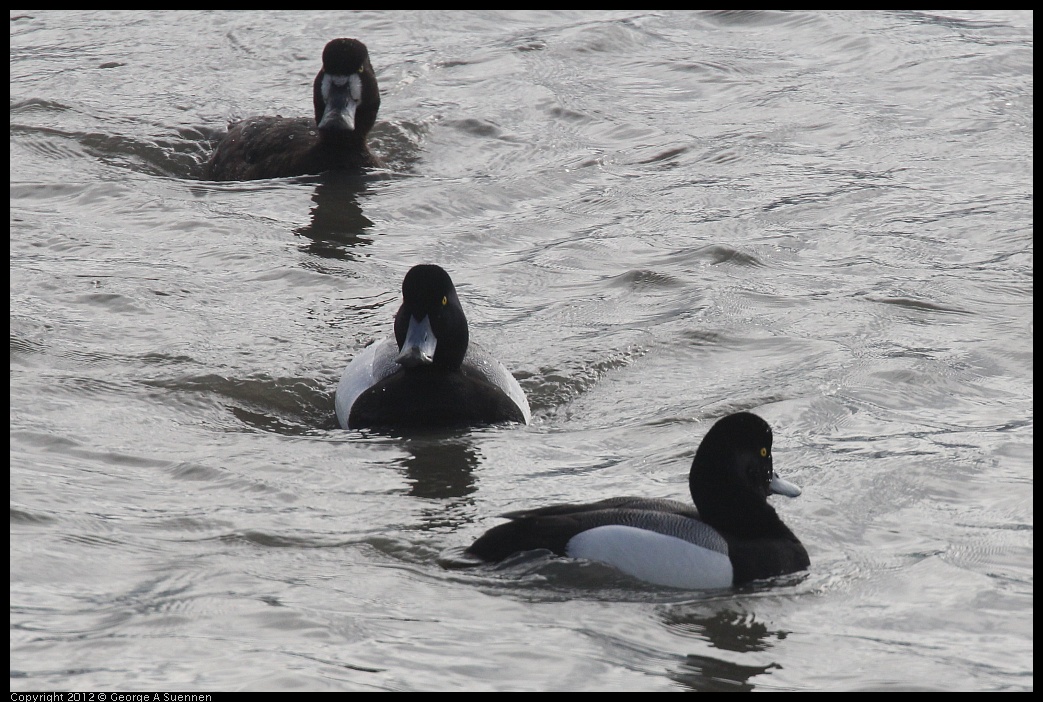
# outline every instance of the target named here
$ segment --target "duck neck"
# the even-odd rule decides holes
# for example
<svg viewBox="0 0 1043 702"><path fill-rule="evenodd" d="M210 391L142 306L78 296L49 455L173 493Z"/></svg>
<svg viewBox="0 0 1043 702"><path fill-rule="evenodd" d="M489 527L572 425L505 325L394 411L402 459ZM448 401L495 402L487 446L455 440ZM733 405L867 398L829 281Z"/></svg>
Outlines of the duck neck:
<svg viewBox="0 0 1043 702"><path fill-rule="evenodd" d="M696 486L694 478L691 485L693 498L702 520L723 533L754 538L771 536L796 538L783 522L773 507L762 497L748 490L722 484L712 485L701 482Z"/></svg>
<svg viewBox="0 0 1043 702"><path fill-rule="evenodd" d="M319 129L319 139L323 146L328 149L357 151L366 144L365 133L355 130Z"/></svg>

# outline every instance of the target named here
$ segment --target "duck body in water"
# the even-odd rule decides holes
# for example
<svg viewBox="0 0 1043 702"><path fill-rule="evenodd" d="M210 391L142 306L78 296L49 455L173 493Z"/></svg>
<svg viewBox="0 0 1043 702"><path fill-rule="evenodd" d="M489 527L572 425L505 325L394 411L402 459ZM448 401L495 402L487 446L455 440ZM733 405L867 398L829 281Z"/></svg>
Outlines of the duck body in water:
<svg viewBox="0 0 1043 702"><path fill-rule="evenodd" d="M323 64L313 83L314 118L286 118L279 116L252 117L232 124L209 158L204 170L204 178L217 181L253 180L317 174L333 169L358 169L383 166L382 161L370 151L366 137L375 123L380 104L379 88L366 46L356 39L342 38L328 42L322 53Z"/></svg>
<svg viewBox="0 0 1043 702"><path fill-rule="evenodd" d="M806 549L766 500L770 493L796 497L802 490L775 475L771 453L772 433L768 423L752 413L740 412L719 419L702 440L692 463L688 482L695 506L675 500L637 497L617 497L586 504L560 504L504 514L510 521L492 528L466 549L468 554L493 563L523 551L548 550L559 556L606 563L631 576L653 584L690 589L724 588L807 569L810 563Z"/></svg>

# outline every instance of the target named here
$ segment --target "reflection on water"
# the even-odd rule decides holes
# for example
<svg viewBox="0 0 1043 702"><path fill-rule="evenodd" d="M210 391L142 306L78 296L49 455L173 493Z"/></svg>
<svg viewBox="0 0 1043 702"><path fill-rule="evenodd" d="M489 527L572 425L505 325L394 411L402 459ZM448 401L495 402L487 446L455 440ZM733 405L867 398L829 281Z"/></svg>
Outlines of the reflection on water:
<svg viewBox="0 0 1043 702"><path fill-rule="evenodd" d="M705 604L693 610L683 605L662 610L661 617L665 625L673 630L683 634L705 640L717 649L746 653L766 650L771 647L773 639L782 640L788 635L783 631L769 631L766 625L756 620L754 615L748 612L729 609L715 602L713 611L707 614Z"/></svg>
<svg viewBox="0 0 1043 702"><path fill-rule="evenodd" d="M732 609L720 602L713 602L713 612L706 613L706 603L697 606L693 611L690 605L665 608L659 612L664 623L671 630L706 641L715 649L740 653L768 652L776 642L786 639L786 631L771 631L764 623L757 621L754 614ZM774 662L764 665L745 665L703 654L688 654L677 670L668 673L670 678L696 691L749 691L755 689L750 679L780 666Z"/></svg>
<svg viewBox="0 0 1043 702"><path fill-rule="evenodd" d="M406 476L411 484L409 495L431 499L446 499L463 497L475 491L474 471L482 456L467 432L454 434L436 433L410 436L401 446L410 454L397 462L406 472Z"/></svg>
<svg viewBox="0 0 1043 702"><path fill-rule="evenodd" d="M689 654L677 670L667 673L670 678L694 691L752 691L756 686L750 682L751 678L761 675L774 668L782 668L778 664L772 663L765 665L743 665L707 656Z"/></svg>
<svg viewBox="0 0 1043 702"><path fill-rule="evenodd" d="M404 121L386 121L380 119L371 135L372 145L390 167L390 171L371 169L363 173L347 170L329 171L315 178L316 186L311 198L313 203L308 224L296 229L294 233L309 240L301 250L327 259L356 260L361 255L353 249L372 244L373 239L365 235L375 224L366 216L360 203L368 194L369 186L374 182L397 177L412 170L419 158L421 138L425 130L425 126Z"/></svg>
<svg viewBox="0 0 1043 702"><path fill-rule="evenodd" d="M310 211L310 219L307 224L295 230L295 234L309 240L301 250L325 258L353 260L359 257L352 249L371 244L373 240L362 235L375 224L364 214L359 202L359 196L366 192L367 180L364 176L346 171L340 172L335 171L324 174L316 186L311 198L314 204Z"/></svg>

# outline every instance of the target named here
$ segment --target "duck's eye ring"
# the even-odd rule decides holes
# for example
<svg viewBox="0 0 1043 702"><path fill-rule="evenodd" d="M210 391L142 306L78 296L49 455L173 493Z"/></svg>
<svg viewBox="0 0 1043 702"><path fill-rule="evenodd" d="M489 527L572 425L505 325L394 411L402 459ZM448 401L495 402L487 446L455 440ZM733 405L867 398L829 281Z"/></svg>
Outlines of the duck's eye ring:
<svg viewBox="0 0 1043 702"><path fill-rule="evenodd" d="M446 306L448 301L447 300L447 296L443 296L441 303L444 306Z"/></svg>
<svg viewBox="0 0 1043 702"><path fill-rule="evenodd" d="M358 74L362 74L363 73L365 68L364 65L362 67L361 65L357 72Z"/></svg>
<svg viewBox="0 0 1043 702"><path fill-rule="evenodd" d="M762 447L760 450L760 455L762 458L767 457L768 453L768 452L767 448Z"/></svg>

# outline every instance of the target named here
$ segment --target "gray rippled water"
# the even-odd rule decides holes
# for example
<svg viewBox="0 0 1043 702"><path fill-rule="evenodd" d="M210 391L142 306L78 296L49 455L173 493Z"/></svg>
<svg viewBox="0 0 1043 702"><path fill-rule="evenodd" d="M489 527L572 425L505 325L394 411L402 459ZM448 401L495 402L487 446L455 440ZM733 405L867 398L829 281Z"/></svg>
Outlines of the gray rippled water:
<svg viewBox="0 0 1043 702"><path fill-rule="evenodd" d="M1031 690L1033 686L1032 311L1033 14L1029 12L11 12L10 431L11 435L11 690L814 690L837 689ZM774 504L810 551L810 571L735 591L685 592L640 584L599 565L527 555L497 567L459 568L461 550L510 509L628 494L687 499L687 471L699 439L717 417L736 410L756 411L774 426L776 469L805 492ZM452 273L476 338L517 375L534 411L534 424L419 435L339 430L332 393L343 367L369 340L389 334L403 273L416 262L436 262ZM201 163L228 120L253 114L310 115L310 85L326 40L350 35L367 42L384 97L372 145L391 163L391 174L228 183L200 181Z"/></svg>

